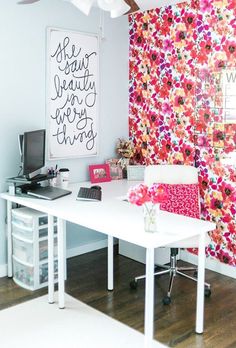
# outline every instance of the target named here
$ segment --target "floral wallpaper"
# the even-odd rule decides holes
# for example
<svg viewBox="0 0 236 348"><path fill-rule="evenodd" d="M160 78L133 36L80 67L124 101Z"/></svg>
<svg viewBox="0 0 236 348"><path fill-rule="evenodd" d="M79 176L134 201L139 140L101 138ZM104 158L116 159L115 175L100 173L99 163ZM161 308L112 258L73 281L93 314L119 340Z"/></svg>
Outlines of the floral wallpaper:
<svg viewBox="0 0 236 348"><path fill-rule="evenodd" d="M136 149L136 162L143 164L154 164L163 163L195 165L199 170L199 177L201 196L201 210L202 218L217 223L217 228L211 235L211 242L207 249L207 254L227 264L236 265L236 162L236 107L233 102L236 98L236 0L199 0L136 14L129 17L130 23L130 85L129 130ZM227 88L230 95L234 94L229 104L225 97Z"/></svg>

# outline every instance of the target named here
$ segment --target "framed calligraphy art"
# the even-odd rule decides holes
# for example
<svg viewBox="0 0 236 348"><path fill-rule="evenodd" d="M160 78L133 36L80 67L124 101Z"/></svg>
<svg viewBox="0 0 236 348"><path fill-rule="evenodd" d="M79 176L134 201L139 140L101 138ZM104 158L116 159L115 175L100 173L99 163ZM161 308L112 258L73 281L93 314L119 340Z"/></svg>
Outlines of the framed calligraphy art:
<svg viewBox="0 0 236 348"><path fill-rule="evenodd" d="M97 155L98 127L98 81L99 73L98 50L98 37L95 35L63 30L54 28L48 28L47 43L48 77L47 92L47 135L48 159L72 158L93 156Z"/></svg>

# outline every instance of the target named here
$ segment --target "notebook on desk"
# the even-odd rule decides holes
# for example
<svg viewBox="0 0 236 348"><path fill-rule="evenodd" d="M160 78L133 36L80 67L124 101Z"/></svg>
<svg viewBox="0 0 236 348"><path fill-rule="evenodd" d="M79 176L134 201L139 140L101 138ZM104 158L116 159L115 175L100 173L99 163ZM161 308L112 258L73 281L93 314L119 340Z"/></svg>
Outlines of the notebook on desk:
<svg viewBox="0 0 236 348"><path fill-rule="evenodd" d="M37 188L30 190L32 189L27 190L27 193L28 195L43 199L50 200L54 200L61 197L71 194L71 191L63 189L56 187L49 186L45 187L37 187Z"/></svg>

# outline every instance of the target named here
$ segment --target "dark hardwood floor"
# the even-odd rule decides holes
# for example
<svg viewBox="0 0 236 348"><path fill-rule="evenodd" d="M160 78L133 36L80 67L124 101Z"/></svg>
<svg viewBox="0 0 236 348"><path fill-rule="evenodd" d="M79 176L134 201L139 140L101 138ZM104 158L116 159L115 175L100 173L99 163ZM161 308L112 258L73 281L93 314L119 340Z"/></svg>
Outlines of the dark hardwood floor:
<svg viewBox="0 0 236 348"><path fill-rule="evenodd" d="M206 271L206 279L212 286L212 296L205 300L205 331L203 335L198 335L194 333L195 322L196 285L191 281L176 276L174 285L172 303L168 306L162 305L162 298L168 286L168 276L162 276L155 280L155 339L171 347L184 348L236 348L236 280L221 275L211 271ZM144 323L144 281L140 282L137 290L130 290L129 285L130 280L135 276L144 273L144 265L119 255L115 254L115 290L111 291L106 291L106 278L107 252L105 248L97 251L82 255L68 260L66 288L67 293L110 316L142 332ZM0 278L0 310L48 293L46 288L32 292L21 288L8 278Z"/></svg>

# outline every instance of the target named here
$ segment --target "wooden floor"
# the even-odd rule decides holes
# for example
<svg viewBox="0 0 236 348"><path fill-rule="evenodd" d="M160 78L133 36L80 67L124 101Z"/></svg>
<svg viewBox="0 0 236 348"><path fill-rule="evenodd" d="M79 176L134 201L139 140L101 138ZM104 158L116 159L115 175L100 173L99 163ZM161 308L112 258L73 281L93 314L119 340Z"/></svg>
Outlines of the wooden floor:
<svg viewBox="0 0 236 348"><path fill-rule="evenodd" d="M206 280L212 284L212 296L205 301L205 331L203 335L196 335L194 331L195 325L195 313L196 285L191 281L177 277L174 284L172 303L168 306L162 305L162 298L165 293L168 283L168 276L162 276L155 281L155 339L171 347L184 348L236 348L236 280L218 274L210 271L206 271ZM130 290L129 285L130 280L136 275L142 274L145 267L141 264L117 254L115 256L115 289L112 293L106 290L106 275L107 253L106 249L97 251L79 256L68 260L66 288L67 293L110 316L142 332L144 323L143 313L144 309L144 281L140 282L137 290ZM0 309L8 307L47 293L47 288L32 292L18 287L10 278L0 278Z"/></svg>

